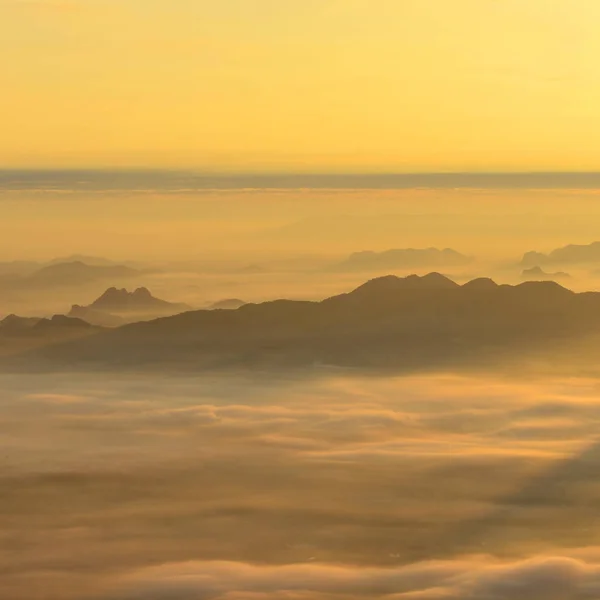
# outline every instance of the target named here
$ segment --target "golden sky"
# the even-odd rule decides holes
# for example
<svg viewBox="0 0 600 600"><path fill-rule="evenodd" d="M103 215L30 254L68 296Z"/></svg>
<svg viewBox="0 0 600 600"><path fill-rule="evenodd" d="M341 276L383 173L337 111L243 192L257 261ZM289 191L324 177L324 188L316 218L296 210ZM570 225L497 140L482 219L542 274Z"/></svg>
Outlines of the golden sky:
<svg viewBox="0 0 600 600"><path fill-rule="evenodd" d="M595 170L600 168L600 2L596 0L0 0L0 167L194 167L212 170L275 171Z"/></svg>

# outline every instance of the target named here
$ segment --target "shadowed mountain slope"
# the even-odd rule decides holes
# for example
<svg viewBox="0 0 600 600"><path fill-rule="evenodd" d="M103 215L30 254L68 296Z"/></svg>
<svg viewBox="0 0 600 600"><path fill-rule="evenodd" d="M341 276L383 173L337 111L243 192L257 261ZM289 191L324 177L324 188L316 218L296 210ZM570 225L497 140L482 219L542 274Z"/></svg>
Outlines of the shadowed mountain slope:
<svg viewBox="0 0 600 600"><path fill-rule="evenodd" d="M15 315L9 315L0 321L0 357L12 355L35 348L57 344L66 340L72 340L97 333L99 329L78 318L72 318L62 315L55 315L51 318L20 317Z"/></svg>
<svg viewBox="0 0 600 600"><path fill-rule="evenodd" d="M553 282L529 282L516 286L498 285L487 279L476 280L462 286L435 272L422 277L414 276L403 278L392 276L373 279L353 291L318 302L278 300L261 304L249 304L230 311L194 311L152 321L129 325L82 340L46 348L23 358L24 362L37 361L59 368L65 365L84 367L123 368L161 367L202 369L232 367L272 368L322 365L400 370L478 365L501 357L515 360L527 353L566 349L566 343L600 332L600 293L576 294Z"/></svg>

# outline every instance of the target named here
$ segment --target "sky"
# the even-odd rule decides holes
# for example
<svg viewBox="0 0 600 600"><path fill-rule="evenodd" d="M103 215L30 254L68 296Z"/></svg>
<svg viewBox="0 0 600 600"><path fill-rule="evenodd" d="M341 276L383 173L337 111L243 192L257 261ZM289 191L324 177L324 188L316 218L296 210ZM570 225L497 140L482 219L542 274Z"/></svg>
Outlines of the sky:
<svg viewBox="0 0 600 600"><path fill-rule="evenodd" d="M0 89L0 168L195 168L210 171L265 172L363 172L593 170L600 168L598 104L600 97L600 38L597 34L600 6L597 0L201 0L0 0Z"/></svg>

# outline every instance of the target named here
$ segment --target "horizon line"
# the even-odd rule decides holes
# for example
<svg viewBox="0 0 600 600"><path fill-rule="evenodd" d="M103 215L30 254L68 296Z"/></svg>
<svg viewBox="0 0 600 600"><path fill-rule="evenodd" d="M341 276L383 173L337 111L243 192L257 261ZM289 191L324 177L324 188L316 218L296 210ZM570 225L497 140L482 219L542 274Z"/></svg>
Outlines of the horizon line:
<svg viewBox="0 0 600 600"><path fill-rule="evenodd" d="M88 172L92 173L121 172L145 173L149 172L166 173L183 173L210 176L314 176L367 176L371 177L387 176L472 175L573 175L600 174L600 167L595 170L586 169L578 170L574 169L558 170L539 169L513 170L506 169L500 170L487 169L483 170L397 170L373 171L367 169L363 171L309 170L296 171L292 170L212 170L199 167L181 167L129 166L107 165L107 166L55 167L6 167L0 166L0 173L69 173Z"/></svg>
<svg viewBox="0 0 600 600"><path fill-rule="evenodd" d="M86 189L143 191L157 189L184 192L219 190L300 189L414 189L418 188L473 189L600 189L600 171L442 171L420 172L350 172L213 172L193 169L139 168L36 168L0 169L0 191L46 190L51 191Z"/></svg>

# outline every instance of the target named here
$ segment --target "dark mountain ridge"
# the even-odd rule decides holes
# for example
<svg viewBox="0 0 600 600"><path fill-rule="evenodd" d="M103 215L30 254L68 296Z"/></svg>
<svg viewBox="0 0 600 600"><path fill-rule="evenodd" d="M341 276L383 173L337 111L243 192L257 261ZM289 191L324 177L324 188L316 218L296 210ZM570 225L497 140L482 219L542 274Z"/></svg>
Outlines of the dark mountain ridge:
<svg viewBox="0 0 600 600"><path fill-rule="evenodd" d="M55 315L50 318L22 317L12 314L0 320L0 356L4 362L7 357L30 351L35 348L46 347L50 348L67 340L72 340L97 333L100 329L80 319L72 318L62 315Z"/></svg>
<svg viewBox="0 0 600 600"><path fill-rule="evenodd" d="M19 334L37 332L44 330L48 331L52 330L56 331L67 328L73 330L77 328L82 329L89 329L93 327L84 320L57 314L49 318L31 317L22 317L12 314L0 320L0 334Z"/></svg>
<svg viewBox="0 0 600 600"><path fill-rule="evenodd" d="M323 365L404 370L471 364L500 357L517 357L524 353L563 347L565 343L600 331L600 293L574 293L553 282L527 282L516 286L498 285L488 279L478 279L461 286L436 272L422 277L414 276L403 278L391 276L374 279L351 291L319 302L280 300L258 304L247 304L236 310L202 310L125 326L80 340L42 349L23 358L30 361L40 361L54 368L65 366L115 368L169 368L198 370L230 367L267 368Z"/></svg>

